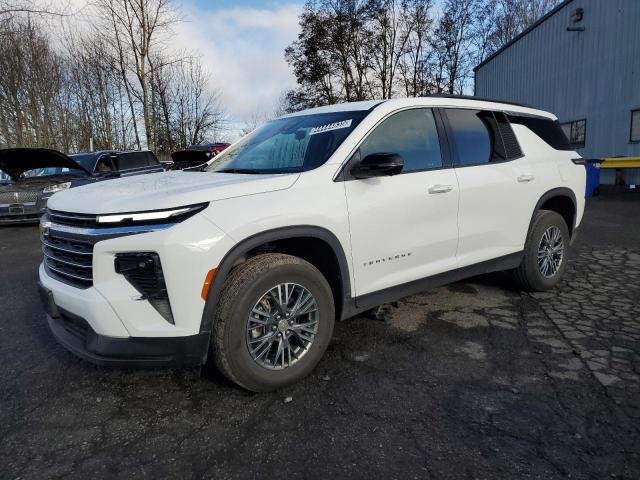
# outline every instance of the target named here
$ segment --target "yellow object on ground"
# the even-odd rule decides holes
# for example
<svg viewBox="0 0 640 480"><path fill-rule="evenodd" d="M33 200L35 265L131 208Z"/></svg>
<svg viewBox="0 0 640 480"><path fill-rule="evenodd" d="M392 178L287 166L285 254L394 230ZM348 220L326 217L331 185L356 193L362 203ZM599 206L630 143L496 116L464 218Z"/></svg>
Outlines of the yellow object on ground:
<svg viewBox="0 0 640 480"><path fill-rule="evenodd" d="M640 157L611 157L609 158L604 158L602 163L600 164L600 168L614 169L625 168L640 168Z"/></svg>

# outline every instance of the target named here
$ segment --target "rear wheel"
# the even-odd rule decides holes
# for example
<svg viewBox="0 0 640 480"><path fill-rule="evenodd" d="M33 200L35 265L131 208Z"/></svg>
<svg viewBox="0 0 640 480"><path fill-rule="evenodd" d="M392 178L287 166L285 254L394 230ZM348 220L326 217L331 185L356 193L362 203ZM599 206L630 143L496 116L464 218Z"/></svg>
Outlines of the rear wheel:
<svg viewBox="0 0 640 480"><path fill-rule="evenodd" d="M570 238L568 228L562 216L552 211L541 210L536 213L525 244L524 255L521 265L514 271L514 276L524 289L534 291L543 291L555 287L560 281L566 268L568 249Z"/></svg>
<svg viewBox="0 0 640 480"><path fill-rule="evenodd" d="M270 391L295 382L309 374L321 359L331 338L335 317L334 304L330 286L322 274L311 264L297 257L281 254L266 254L253 257L233 270L222 291L215 314L212 338L212 355L218 368L232 381L247 389L255 391Z"/></svg>

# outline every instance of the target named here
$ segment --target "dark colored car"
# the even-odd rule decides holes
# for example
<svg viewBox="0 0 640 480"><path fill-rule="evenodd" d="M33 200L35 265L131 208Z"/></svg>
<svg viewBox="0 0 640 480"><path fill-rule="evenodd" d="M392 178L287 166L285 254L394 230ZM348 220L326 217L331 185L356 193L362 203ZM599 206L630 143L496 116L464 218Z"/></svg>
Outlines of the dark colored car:
<svg viewBox="0 0 640 480"><path fill-rule="evenodd" d="M206 143L204 144L192 145L183 150L176 151L171 154L173 163L168 166L168 170L200 170L206 165L208 161L229 147L230 143Z"/></svg>
<svg viewBox="0 0 640 480"><path fill-rule="evenodd" d="M97 179L105 179L105 177L121 177L149 173L160 172L164 170L163 166L158 160L153 152L149 151L118 151L109 150L86 153L81 153L69 155L69 157L91 173L91 176Z"/></svg>
<svg viewBox="0 0 640 480"><path fill-rule="evenodd" d="M151 151L124 152L120 151L103 151L66 155L56 150L40 148L13 148L0 150L0 169L5 175L5 179L0 182L0 224L29 223L37 222L46 209L47 198L59 191L98 181L127 176L164 171L163 167Z"/></svg>

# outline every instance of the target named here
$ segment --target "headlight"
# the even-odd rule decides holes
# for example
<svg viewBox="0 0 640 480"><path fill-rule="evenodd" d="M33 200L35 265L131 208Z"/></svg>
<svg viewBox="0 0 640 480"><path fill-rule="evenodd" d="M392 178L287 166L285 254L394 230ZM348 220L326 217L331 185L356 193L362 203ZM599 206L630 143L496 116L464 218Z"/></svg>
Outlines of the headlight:
<svg viewBox="0 0 640 480"><path fill-rule="evenodd" d="M96 220L98 224L142 224L165 223L177 223L199 212L208 206L208 202L200 204L163 210L148 211L124 213L100 215L98 215Z"/></svg>
<svg viewBox="0 0 640 480"><path fill-rule="evenodd" d="M43 189L43 193L56 193L56 192L68 189L71 185L71 182L67 182L63 183L55 184L47 186Z"/></svg>

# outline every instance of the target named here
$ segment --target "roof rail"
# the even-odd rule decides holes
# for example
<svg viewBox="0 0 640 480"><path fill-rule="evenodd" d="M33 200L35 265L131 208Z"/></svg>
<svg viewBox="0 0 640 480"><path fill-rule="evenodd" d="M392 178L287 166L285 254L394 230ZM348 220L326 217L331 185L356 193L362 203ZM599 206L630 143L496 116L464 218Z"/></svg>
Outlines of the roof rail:
<svg viewBox="0 0 640 480"><path fill-rule="evenodd" d="M529 105L524 104L515 102L489 98L472 96L466 95L459 95L440 93L430 94L424 96L430 98L447 98L469 100L473 100L489 102L505 104L517 106L527 108L536 108Z"/></svg>

